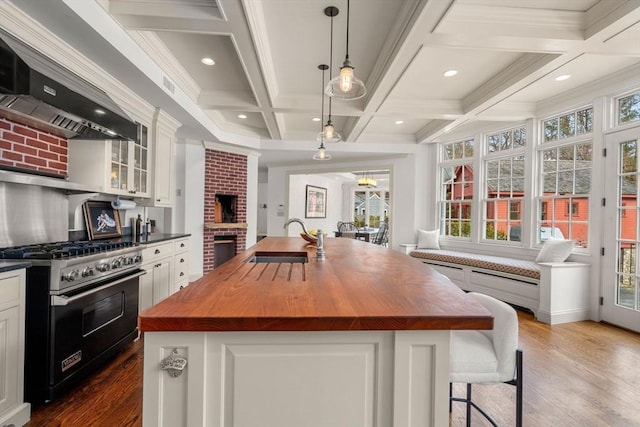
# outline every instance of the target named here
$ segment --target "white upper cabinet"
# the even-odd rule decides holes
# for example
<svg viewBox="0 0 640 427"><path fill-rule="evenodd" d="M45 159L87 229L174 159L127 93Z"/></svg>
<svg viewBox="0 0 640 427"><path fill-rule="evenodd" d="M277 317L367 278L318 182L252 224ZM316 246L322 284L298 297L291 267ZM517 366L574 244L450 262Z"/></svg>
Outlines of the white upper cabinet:
<svg viewBox="0 0 640 427"><path fill-rule="evenodd" d="M102 193L146 198L150 196L149 176L150 178L149 161L151 155L147 127L139 123L138 132L138 137L137 141L115 140L78 140L72 139L68 141L69 148L68 165L69 179L74 182L100 187Z"/></svg>
<svg viewBox="0 0 640 427"><path fill-rule="evenodd" d="M157 207L172 207L174 200L173 195L174 191L175 169L175 140L176 130L181 124L162 111L158 109L155 114L152 129L153 152L152 155L154 168L152 172L151 189L151 198L145 204Z"/></svg>

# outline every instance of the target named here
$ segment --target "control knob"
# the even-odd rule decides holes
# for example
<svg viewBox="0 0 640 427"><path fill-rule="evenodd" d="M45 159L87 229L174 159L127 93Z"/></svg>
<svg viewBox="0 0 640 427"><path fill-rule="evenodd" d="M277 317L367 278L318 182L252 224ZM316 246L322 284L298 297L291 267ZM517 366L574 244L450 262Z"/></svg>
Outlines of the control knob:
<svg viewBox="0 0 640 427"><path fill-rule="evenodd" d="M96 269L101 272L105 272L110 270L111 269L111 265L106 262L103 261L96 265Z"/></svg>
<svg viewBox="0 0 640 427"><path fill-rule="evenodd" d="M111 264L112 269L116 269L121 267L123 263L123 257L119 257L115 259L114 259Z"/></svg>
<svg viewBox="0 0 640 427"><path fill-rule="evenodd" d="M93 268L91 267L85 267L82 271L82 277L89 277L94 275L95 273Z"/></svg>
<svg viewBox="0 0 640 427"><path fill-rule="evenodd" d="M142 262L142 255L136 255L134 258L134 263L138 263Z"/></svg>
<svg viewBox="0 0 640 427"><path fill-rule="evenodd" d="M66 279L66 280L71 282L74 281L80 277L80 272L77 270L73 270L69 272L63 277Z"/></svg>

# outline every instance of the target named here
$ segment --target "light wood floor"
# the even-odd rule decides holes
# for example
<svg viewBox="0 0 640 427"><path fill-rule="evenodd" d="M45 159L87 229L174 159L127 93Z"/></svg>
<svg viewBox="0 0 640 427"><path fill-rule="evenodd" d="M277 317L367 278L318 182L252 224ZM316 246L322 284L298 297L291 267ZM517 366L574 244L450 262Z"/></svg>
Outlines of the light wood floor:
<svg viewBox="0 0 640 427"><path fill-rule="evenodd" d="M551 326L535 321L529 313L519 312L520 326L520 346L524 352L524 426L547 427L640 426L640 335L608 325L594 322L580 322ZM138 340L117 357L104 369L68 395L48 405L34 408L29 427L141 426L142 390L142 343ZM495 417L500 426L514 426L515 388L506 384L473 386L475 400ZM464 426L464 404L455 403L449 426ZM477 414L472 417L472 426L490 426ZM454 391L463 392L464 385L455 385Z"/></svg>

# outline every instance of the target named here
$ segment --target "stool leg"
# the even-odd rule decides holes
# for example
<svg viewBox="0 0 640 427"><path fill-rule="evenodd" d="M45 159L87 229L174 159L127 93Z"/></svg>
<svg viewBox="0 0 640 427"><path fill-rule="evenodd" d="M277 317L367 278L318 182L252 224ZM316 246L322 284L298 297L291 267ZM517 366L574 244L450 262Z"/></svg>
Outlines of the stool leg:
<svg viewBox="0 0 640 427"><path fill-rule="evenodd" d="M471 427L471 385L469 382L467 385L467 393L466 408L467 406L466 415L467 420L466 425L467 427Z"/></svg>

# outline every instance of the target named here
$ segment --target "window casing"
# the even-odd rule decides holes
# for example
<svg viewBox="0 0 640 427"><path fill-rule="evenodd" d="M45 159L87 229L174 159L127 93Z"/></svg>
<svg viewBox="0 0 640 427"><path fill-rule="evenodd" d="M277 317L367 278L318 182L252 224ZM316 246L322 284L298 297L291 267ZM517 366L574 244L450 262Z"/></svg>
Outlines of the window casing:
<svg viewBox="0 0 640 427"><path fill-rule="evenodd" d="M617 98L616 102L617 118L617 125L622 125L640 120L640 91L635 93Z"/></svg>
<svg viewBox="0 0 640 427"><path fill-rule="evenodd" d="M575 239L577 247L588 248L588 227L590 196L592 184L592 173L593 153L592 143L586 131L591 132L593 109L587 108L542 121L544 137L542 143L538 148L541 168L538 202L537 241L542 242L550 236L558 238ZM584 128L577 126L572 128L565 119L566 130L558 133L567 135L551 145L547 137L548 123L563 123L563 118L572 117L583 120ZM585 134L578 137L571 137L571 129L576 129L574 134Z"/></svg>
<svg viewBox="0 0 640 427"><path fill-rule="evenodd" d="M445 236L469 239L471 235L471 215L474 189L473 182L473 169L474 143L473 139L469 139L445 144L442 145L442 161L439 168L440 183L439 204L441 234Z"/></svg>
<svg viewBox="0 0 640 427"><path fill-rule="evenodd" d="M522 214L522 206L524 201L525 185L525 164L524 151L527 141L526 128L518 127L487 135L486 153L483 159L484 176L482 204L483 208L484 240L521 242Z"/></svg>

